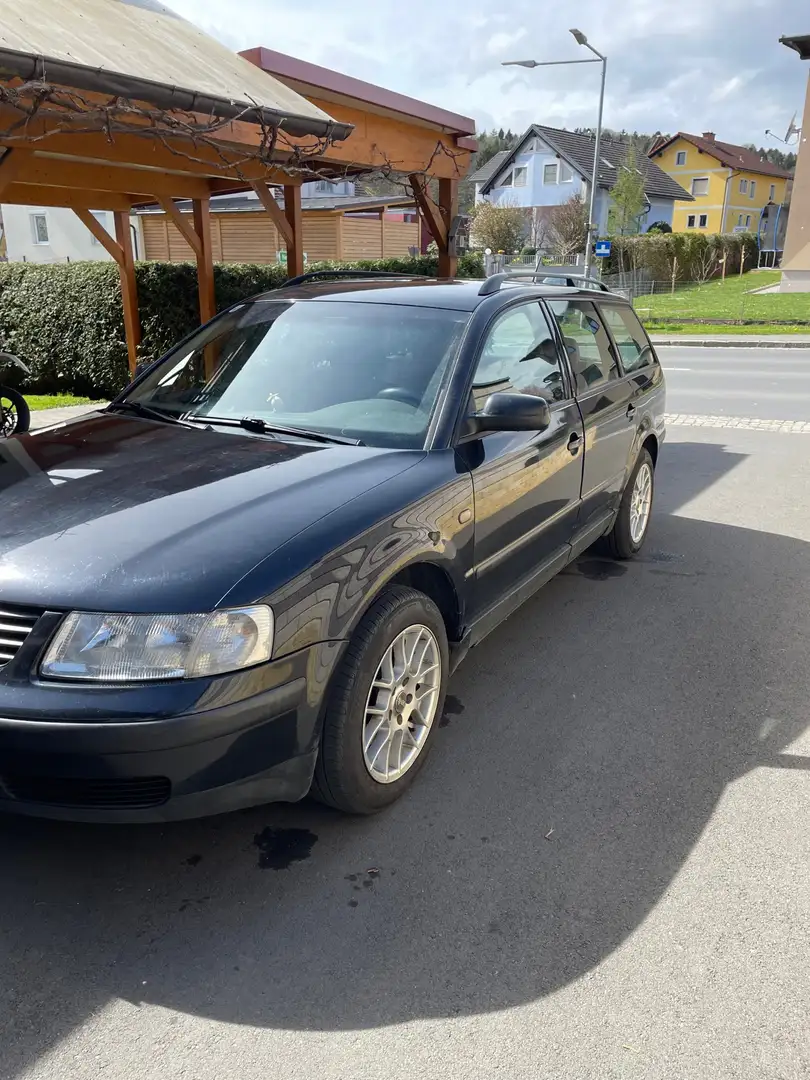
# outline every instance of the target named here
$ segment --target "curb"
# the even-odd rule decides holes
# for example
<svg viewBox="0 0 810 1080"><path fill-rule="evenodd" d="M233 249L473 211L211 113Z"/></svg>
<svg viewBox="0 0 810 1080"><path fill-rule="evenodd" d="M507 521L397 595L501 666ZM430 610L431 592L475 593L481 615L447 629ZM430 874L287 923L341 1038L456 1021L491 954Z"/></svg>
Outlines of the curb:
<svg viewBox="0 0 810 1080"><path fill-rule="evenodd" d="M740 334L740 340L716 339L658 338L651 335L651 340L654 346L659 347L733 348L792 349L810 350L810 338L793 341L780 339L757 338L749 339Z"/></svg>

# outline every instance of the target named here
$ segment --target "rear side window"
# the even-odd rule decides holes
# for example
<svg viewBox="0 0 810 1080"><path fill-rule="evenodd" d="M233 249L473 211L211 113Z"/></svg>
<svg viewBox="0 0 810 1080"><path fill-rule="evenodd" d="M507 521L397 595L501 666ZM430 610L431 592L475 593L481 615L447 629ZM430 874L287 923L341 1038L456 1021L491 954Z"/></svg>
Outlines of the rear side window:
<svg viewBox="0 0 810 1080"><path fill-rule="evenodd" d="M622 367L627 374L652 363L654 358L646 334L633 310L628 307L610 306L603 304L599 308L619 351Z"/></svg>
<svg viewBox="0 0 810 1080"><path fill-rule="evenodd" d="M600 385L620 378L620 371L611 347L610 339L600 316L594 304L586 301L548 300L548 305L557 322L564 341L571 368L574 375L578 394L583 394Z"/></svg>

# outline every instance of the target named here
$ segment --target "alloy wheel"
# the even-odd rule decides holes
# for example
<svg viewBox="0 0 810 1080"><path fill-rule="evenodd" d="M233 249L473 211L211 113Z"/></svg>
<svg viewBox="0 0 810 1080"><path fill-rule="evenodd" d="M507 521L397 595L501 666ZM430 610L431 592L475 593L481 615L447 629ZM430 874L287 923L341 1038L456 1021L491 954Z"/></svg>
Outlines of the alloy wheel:
<svg viewBox="0 0 810 1080"><path fill-rule="evenodd" d="M649 464L645 461L641 466L636 475L630 503L630 531L632 542L639 545L645 534L649 520L652 498L652 470Z"/></svg>
<svg viewBox="0 0 810 1080"><path fill-rule="evenodd" d="M416 624L403 629L387 648L378 666L367 698L362 734L364 763L372 778L380 784L393 783L408 771L422 751L435 719L441 687L441 653L437 639L428 627Z"/></svg>

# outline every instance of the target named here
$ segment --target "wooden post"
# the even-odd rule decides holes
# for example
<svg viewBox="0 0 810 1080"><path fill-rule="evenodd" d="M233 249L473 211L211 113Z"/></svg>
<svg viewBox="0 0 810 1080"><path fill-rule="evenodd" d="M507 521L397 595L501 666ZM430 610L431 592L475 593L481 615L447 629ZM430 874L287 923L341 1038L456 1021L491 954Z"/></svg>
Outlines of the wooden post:
<svg viewBox="0 0 810 1080"><path fill-rule="evenodd" d="M287 271L289 277L294 277L304 273L303 233L302 218L301 185L284 185L284 214L292 233L291 240L287 240Z"/></svg>
<svg viewBox="0 0 810 1080"><path fill-rule="evenodd" d="M129 211L114 211L116 240L113 238L88 209L75 208L74 212L98 241L118 264L121 287L124 322L130 374L134 376L137 363L137 348L141 340L141 330L139 321L137 291L131 236Z"/></svg>
<svg viewBox="0 0 810 1080"><path fill-rule="evenodd" d="M385 207L379 212L380 224L380 258L383 259L386 257L385 246Z"/></svg>
<svg viewBox="0 0 810 1080"><path fill-rule="evenodd" d="M134 376L137 364L137 348L141 340L141 329L139 319L137 289L129 212L123 211L115 211L114 216L116 239L122 254L122 260L119 264L125 330L126 334L130 374Z"/></svg>
<svg viewBox="0 0 810 1080"><path fill-rule="evenodd" d="M446 239L444 252L440 244L439 253L439 276L451 278L456 276L458 265L456 246L455 228L458 215L458 180L442 178L439 182L439 209L443 220Z"/></svg>
<svg viewBox="0 0 810 1080"><path fill-rule="evenodd" d="M671 292L674 296L677 271L677 259L676 255L673 259L672 267L671 284Z"/></svg>
<svg viewBox="0 0 810 1080"><path fill-rule="evenodd" d="M213 262L209 205L209 198L192 200L194 231L197 235L199 246L195 252L198 272L198 288L201 322L208 322L216 313L215 288L213 272Z"/></svg>
<svg viewBox="0 0 810 1080"><path fill-rule="evenodd" d="M745 257L745 245L741 240L740 257L740 277L744 273Z"/></svg>

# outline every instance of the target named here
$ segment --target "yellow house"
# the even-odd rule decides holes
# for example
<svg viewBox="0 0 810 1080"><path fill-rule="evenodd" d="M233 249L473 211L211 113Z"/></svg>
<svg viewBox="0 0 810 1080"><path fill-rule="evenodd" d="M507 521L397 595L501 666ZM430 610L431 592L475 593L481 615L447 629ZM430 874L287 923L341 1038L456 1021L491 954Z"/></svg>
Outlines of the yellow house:
<svg viewBox="0 0 810 1080"><path fill-rule="evenodd" d="M712 131L699 136L681 132L653 147L649 155L662 170L693 195L695 202L675 201L671 228L676 232L698 229L711 233L729 233L737 231L757 231L763 207L769 204L781 205L785 199L787 183L791 174L759 156L757 152L738 145L718 141Z"/></svg>

